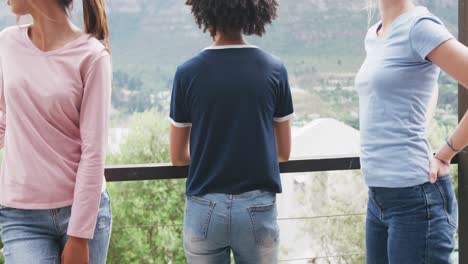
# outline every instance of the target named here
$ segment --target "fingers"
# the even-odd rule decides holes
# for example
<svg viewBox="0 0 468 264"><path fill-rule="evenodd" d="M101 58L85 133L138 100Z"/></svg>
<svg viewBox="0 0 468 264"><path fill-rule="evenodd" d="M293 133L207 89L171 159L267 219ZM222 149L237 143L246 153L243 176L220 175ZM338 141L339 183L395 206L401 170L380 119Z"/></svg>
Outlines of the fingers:
<svg viewBox="0 0 468 264"><path fill-rule="evenodd" d="M431 161L430 166L430 170L429 181L433 184L437 181L438 173L439 169L437 163L438 162Z"/></svg>

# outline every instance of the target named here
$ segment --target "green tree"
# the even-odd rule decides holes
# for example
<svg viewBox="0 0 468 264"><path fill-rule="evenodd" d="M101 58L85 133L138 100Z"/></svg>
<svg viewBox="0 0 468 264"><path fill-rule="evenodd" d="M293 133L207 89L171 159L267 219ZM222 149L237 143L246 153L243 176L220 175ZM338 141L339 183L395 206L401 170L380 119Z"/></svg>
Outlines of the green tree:
<svg viewBox="0 0 468 264"><path fill-rule="evenodd" d="M108 263L131 264L170 263L185 263L182 241L182 226L184 206L184 181L178 180L163 180L159 181L148 181L113 183L108 183L108 187L112 197L113 223L113 231L109 253ZM151 110L133 115L127 141L122 145L119 154L110 154L108 158L108 164L160 163L169 161L168 138L168 120L155 110Z"/></svg>

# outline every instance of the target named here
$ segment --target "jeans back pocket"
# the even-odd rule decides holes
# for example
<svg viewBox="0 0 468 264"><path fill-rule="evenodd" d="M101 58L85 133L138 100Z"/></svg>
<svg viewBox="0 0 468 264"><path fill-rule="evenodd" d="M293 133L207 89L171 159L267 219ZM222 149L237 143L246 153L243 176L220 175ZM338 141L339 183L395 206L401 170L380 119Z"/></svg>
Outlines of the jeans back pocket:
<svg viewBox="0 0 468 264"><path fill-rule="evenodd" d="M279 229L277 221L277 210L276 203L268 205L254 206L248 208L249 214L251 219L254 232L255 240L258 246L267 247L269 248L277 246L279 242Z"/></svg>
<svg viewBox="0 0 468 264"><path fill-rule="evenodd" d="M206 239L211 218L216 203L212 201L208 200L195 196L187 196L186 203L185 215L184 220L184 239L188 241L200 241Z"/></svg>

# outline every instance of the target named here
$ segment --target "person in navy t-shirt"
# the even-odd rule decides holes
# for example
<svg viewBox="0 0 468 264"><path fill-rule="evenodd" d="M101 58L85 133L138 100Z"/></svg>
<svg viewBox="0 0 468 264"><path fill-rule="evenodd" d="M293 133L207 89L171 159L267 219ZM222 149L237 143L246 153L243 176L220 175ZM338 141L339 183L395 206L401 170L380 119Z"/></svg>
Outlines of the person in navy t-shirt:
<svg viewBox="0 0 468 264"><path fill-rule="evenodd" d="M290 120L294 114L293 106L287 71L284 65L279 59L257 47L246 43L242 35L264 35L266 26L276 18L277 0L246 0L242 1L224 0L215 1L203 0L188 0L186 4L190 6L198 26L210 32L215 43L178 67L174 80L171 103L171 158L174 165L179 166L190 165L187 183L184 228L184 246L189 263L229 263L232 252L237 263L277 263L278 255L279 230L277 225L276 194L281 192L279 163L289 159L291 144Z"/></svg>

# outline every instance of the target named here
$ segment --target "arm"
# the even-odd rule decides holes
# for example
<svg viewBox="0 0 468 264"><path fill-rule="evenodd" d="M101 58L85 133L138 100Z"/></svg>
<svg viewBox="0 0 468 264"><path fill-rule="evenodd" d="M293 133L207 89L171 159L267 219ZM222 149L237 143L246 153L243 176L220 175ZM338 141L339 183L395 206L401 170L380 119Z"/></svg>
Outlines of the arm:
<svg viewBox="0 0 468 264"><path fill-rule="evenodd" d="M285 162L290 159L291 149L291 120L294 116L294 110L292 97L287 70L283 64L280 69L279 82L277 93L276 103L276 107L273 120L274 120L275 135L277 151L278 158L279 162Z"/></svg>
<svg viewBox="0 0 468 264"><path fill-rule="evenodd" d="M432 51L428 56L428 58L460 83L465 87L468 87L468 48L456 40L452 39L443 43ZM440 172L451 160L457 153L450 148L447 143L437 152L436 156L443 161L437 159L433 160L431 167L431 179L435 179L439 175L445 174L444 172ZM463 149L468 143L468 121L467 114L465 114L460 123L453 134L449 139L453 147L457 149Z"/></svg>
<svg viewBox="0 0 468 264"><path fill-rule="evenodd" d="M0 109L0 115L1 113L0 122L0 149L3 148L4 148L5 139L6 123L6 113L5 111Z"/></svg>
<svg viewBox="0 0 468 264"><path fill-rule="evenodd" d="M1 113L0 122L0 149L4 147L4 140L6 128L6 105L4 95L3 75L1 66L1 62L0 65L0 115Z"/></svg>
<svg viewBox="0 0 468 264"><path fill-rule="evenodd" d="M189 141L190 137L191 127L176 127L175 125L171 125L170 140L170 152L171 160L174 166L185 166L189 165L190 161L189 146Z"/></svg>
<svg viewBox="0 0 468 264"><path fill-rule="evenodd" d="M189 145L191 129L191 113L185 89L186 87L184 84L181 72L178 68L174 77L172 94L171 98L170 115L171 124L170 141L170 152L171 160L174 166L185 166L189 165L190 161Z"/></svg>
<svg viewBox="0 0 468 264"><path fill-rule="evenodd" d="M76 177L74 196L74 200L72 206L72 210L67 233L70 237L75 237L87 239L92 239L94 235L103 182L108 124L110 104L111 86L112 72L111 67L110 56L106 53L89 66L89 68L84 78L84 90L81 104L80 117L81 154L81 158Z"/></svg>
<svg viewBox="0 0 468 264"><path fill-rule="evenodd" d="M278 157L279 162L285 162L289 161L291 150L291 129L290 120L286 120L288 121L280 122L275 122L275 134Z"/></svg>

